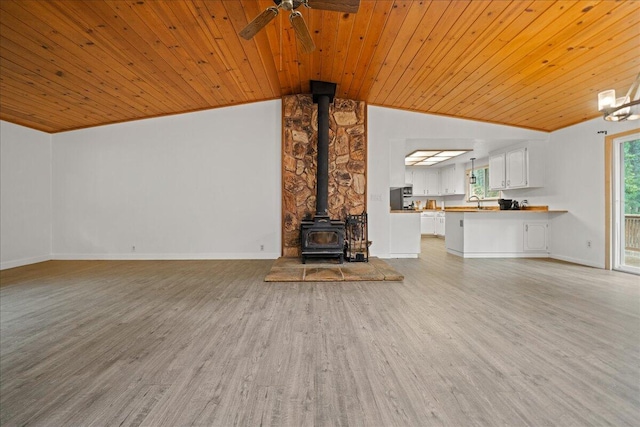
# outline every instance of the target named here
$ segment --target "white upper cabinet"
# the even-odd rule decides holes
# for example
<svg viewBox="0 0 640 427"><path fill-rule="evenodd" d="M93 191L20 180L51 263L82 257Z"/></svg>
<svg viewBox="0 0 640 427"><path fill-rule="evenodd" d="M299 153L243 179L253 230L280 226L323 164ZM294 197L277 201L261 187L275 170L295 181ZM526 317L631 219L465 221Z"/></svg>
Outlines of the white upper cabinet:
<svg viewBox="0 0 640 427"><path fill-rule="evenodd" d="M413 171L407 169L405 172L405 184L413 184Z"/></svg>
<svg viewBox="0 0 640 427"><path fill-rule="evenodd" d="M509 188L513 188L528 187L527 160L527 148L521 148L519 149L513 150L506 153L506 180L507 178L506 187Z"/></svg>
<svg viewBox="0 0 640 427"><path fill-rule="evenodd" d="M450 194L451 180L451 173L449 168L442 168L440 172L441 173L440 186L440 194L443 195L452 194L451 192Z"/></svg>
<svg viewBox="0 0 640 427"><path fill-rule="evenodd" d="M425 195L430 196L435 196L440 195L440 172L436 169L429 169L425 171Z"/></svg>
<svg viewBox="0 0 640 427"><path fill-rule="evenodd" d="M465 194L464 183L464 168L459 165L451 165L440 169L440 195L454 195Z"/></svg>
<svg viewBox="0 0 640 427"><path fill-rule="evenodd" d="M465 194L465 173L463 165L452 165L440 168L426 167L406 167L406 182L413 185L413 196L435 196L458 195Z"/></svg>
<svg viewBox="0 0 640 427"><path fill-rule="evenodd" d="M506 186L506 175L505 162L506 153L498 153L500 154L491 155L489 158L489 185L492 190L504 189Z"/></svg>
<svg viewBox="0 0 640 427"><path fill-rule="evenodd" d="M439 195L439 173L437 169L428 169L416 167L407 167L406 174L406 182L413 185L413 196L435 196Z"/></svg>
<svg viewBox="0 0 640 427"><path fill-rule="evenodd" d="M425 195L426 190L425 185L425 171L418 169L414 169L412 173L413 173L413 196L421 196Z"/></svg>
<svg viewBox="0 0 640 427"><path fill-rule="evenodd" d="M538 146L531 144L528 146L520 146L516 148L509 148L503 151L491 153L489 157L489 185L492 190L501 190L534 187L542 187L544 180L544 162L542 158L542 141Z"/></svg>

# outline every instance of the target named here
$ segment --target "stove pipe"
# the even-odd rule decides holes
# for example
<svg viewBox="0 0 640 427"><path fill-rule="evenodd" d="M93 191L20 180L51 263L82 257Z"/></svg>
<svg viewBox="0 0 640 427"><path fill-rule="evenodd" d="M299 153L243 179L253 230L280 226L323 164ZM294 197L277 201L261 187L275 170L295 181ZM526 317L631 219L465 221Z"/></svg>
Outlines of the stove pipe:
<svg viewBox="0 0 640 427"><path fill-rule="evenodd" d="M317 188L316 203L316 217L324 217L328 218L328 184L329 162L329 106L333 101L337 84L327 82L311 80L310 84L313 97L313 102L318 104L317 165L317 175L316 184Z"/></svg>

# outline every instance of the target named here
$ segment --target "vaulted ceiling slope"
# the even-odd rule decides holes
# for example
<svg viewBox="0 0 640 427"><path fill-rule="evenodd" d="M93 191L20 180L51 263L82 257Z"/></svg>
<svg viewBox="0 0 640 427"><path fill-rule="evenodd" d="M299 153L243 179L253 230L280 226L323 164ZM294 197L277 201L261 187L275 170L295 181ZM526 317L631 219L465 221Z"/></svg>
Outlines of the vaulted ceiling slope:
<svg viewBox="0 0 640 427"><path fill-rule="evenodd" d="M551 131L597 117L597 92L611 88L625 93L640 69L640 1L587 1L513 0L474 1L362 0L356 14L300 8L317 48L312 54L303 54L285 12L281 14L249 41L240 38L237 33L265 8L273 5L273 0L62 0L34 1L2 0L0 4L0 119L48 132L55 132L144 118L279 98L287 94L308 93L310 79L337 82L337 96L363 100L369 104Z"/></svg>

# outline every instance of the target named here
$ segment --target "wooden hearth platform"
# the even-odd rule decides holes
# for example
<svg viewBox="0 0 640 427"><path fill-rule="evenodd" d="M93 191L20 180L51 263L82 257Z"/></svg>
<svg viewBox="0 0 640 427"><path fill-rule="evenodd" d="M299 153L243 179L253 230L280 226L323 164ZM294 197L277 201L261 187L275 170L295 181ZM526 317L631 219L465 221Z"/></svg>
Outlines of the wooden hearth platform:
<svg viewBox="0 0 640 427"><path fill-rule="evenodd" d="M349 281L403 281L404 277L385 261L375 257L370 257L368 262L347 262L340 264L335 260L309 260L303 265L300 258L282 257L276 260L264 280L266 282L316 282Z"/></svg>

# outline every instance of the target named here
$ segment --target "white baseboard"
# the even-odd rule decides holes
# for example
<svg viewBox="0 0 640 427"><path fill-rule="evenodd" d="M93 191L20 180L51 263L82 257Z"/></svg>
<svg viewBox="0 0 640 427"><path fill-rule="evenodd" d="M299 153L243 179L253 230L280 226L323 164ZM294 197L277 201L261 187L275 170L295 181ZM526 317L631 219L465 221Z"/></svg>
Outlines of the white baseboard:
<svg viewBox="0 0 640 427"><path fill-rule="evenodd" d="M546 253L535 253L537 252L527 253L522 252L514 253L502 253L472 252L467 252L463 253L449 249L448 248L447 252L457 256L461 256L465 258L549 258L549 254L545 252Z"/></svg>
<svg viewBox="0 0 640 427"><path fill-rule="evenodd" d="M551 253L550 258L554 259L568 262L581 265L597 268L604 269L604 263L600 264L601 263L594 263L594 262L581 259L578 259L560 255L552 254Z"/></svg>
<svg viewBox="0 0 640 427"><path fill-rule="evenodd" d="M2 270L19 267L36 263L48 261L52 259L50 255L42 255L44 256L33 257L21 259L20 260L8 261L0 263L0 270Z"/></svg>
<svg viewBox="0 0 640 427"><path fill-rule="evenodd" d="M464 255L463 253L457 250L452 249L448 248L446 249L447 253L448 253L461 257L465 256Z"/></svg>
<svg viewBox="0 0 640 427"><path fill-rule="evenodd" d="M280 253L263 252L258 252L254 253L186 253L123 253L54 253L50 259L57 260L241 260L264 259L276 259L280 257Z"/></svg>
<svg viewBox="0 0 640 427"><path fill-rule="evenodd" d="M385 253L370 251L369 256L372 257L376 257L382 259L389 259L390 257L389 253Z"/></svg>
<svg viewBox="0 0 640 427"><path fill-rule="evenodd" d="M418 258L418 254L416 253L391 253L388 258L394 259L395 258Z"/></svg>

